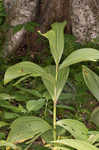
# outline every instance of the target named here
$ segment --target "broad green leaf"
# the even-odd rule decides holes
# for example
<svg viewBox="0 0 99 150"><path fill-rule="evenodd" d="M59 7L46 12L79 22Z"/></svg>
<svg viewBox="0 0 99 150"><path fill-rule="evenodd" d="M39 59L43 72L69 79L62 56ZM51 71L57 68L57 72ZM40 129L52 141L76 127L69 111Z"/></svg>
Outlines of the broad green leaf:
<svg viewBox="0 0 99 150"><path fill-rule="evenodd" d="M62 119L64 120L57 121L57 125L58 125L64 128L69 132L73 135L72 136L76 138L76 139L87 140L88 138L88 130L83 123L77 120L69 119Z"/></svg>
<svg viewBox="0 0 99 150"><path fill-rule="evenodd" d="M50 95L53 100L54 98L54 94L55 82L54 78L50 75L49 74L49 79L46 79L42 77L42 80Z"/></svg>
<svg viewBox="0 0 99 150"><path fill-rule="evenodd" d="M89 137L88 141L92 144L96 143L94 142L99 142L99 131L98 134L91 134Z"/></svg>
<svg viewBox="0 0 99 150"><path fill-rule="evenodd" d="M38 91L34 89L31 90L31 89L24 88L19 86L16 86L16 87L25 93L25 92L32 95L40 98L41 96L42 98L42 96L39 91Z"/></svg>
<svg viewBox="0 0 99 150"><path fill-rule="evenodd" d="M30 75L26 75L17 80L13 85L14 86L18 85L19 83L26 80L27 78L32 77L33 77L32 74L28 74Z"/></svg>
<svg viewBox="0 0 99 150"><path fill-rule="evenodd" d="M9 100L13 98L13 96L11 96L8 94L4 93L0 93L0 99L3 100Z"/></svg>
<svg viewBox="0 0 99 150"><path fill-rule="evenodd" d="M72 106L68 106L61 104L57 104L57 106L55 107L67 110L73 111L77 110Z"/></svg>
<svg viewBox="0 0 99 150"><path fill-rule="evenodd" d="M57 91L56 89L57 101L62 91L68 77L69 73L69 68L62 68L64 69L59 69L59 71L57 81L57 87L56 85Z"/></svg>
<svg viewBox="0 0 99 150"><path fill-rule="evenodd" d="M42 76L44 74L44 70L38 65L34 63L26 61L24 62L18 63L8 68L6 72L5 73L4 80L4 84L6 84L13 80L14 79L18 78L19 77L26 76L24 75L32 74L32 76Z"/></svg>
<svg viewBox="0 0 99 150"><path fill-rule="evenodd" d="M99 134L99 131L96 130L92 131L93 130L90 131L89 129L88 134L91 135L95 135Z"/></svg>
<svg viewBox="0 0 99 150"><path fill-rule="evenodd" d="M41 137L41 139L42 137L45 142L46 143L51 142L49 141L53 141L53 129L51 129L49 130L42 135ZM64 136L66 132L65 133L65 129L59 126L57 126L56 129L56 134L57 138L60 137Z"/></svg>
<svg viewBox="0 0 99 150"><path fill-rule="evenodd" d="M91 120L95 123L98 128L99 126L99 106L97 107L93 110L93 111L91 115Z"/></svg>
<svg viewBox="0 0 99 150"><path fill-rule="evenodd" d="M51 97L48 91L45 91L42 96L43 97L47 100L51 100Z"/></svg>
<svg viewBox="0 0 99 150"><path fill-rule="evenodd" d="M2 140L0 140L0 147L4 146L9 147L16 150L17 148L17 150L21 150L22 149L13 144L9 142Z"/></svg>
<svg viewBox="0 0 99 150"><path fill-rule="evenodd" d="M20 112L19 108L17 106L13 106L13 105L9 103L9 101L0 100L0 107L5 108L14 112Z"/></svg>
<svg viewBox="0 0 99 150"><path fill-rule="evenodd" d="M40 99L38 100L31 100L27 102L26 107L29 112L32 111L38 111L39 110L43 107L45 103L45 99Z"/></svg>
<svg viewBox="0 0 99 150"><path fill-rule="evenodd" d="M95 49L89 48L82 48L84 49L80 49L73 52L66 58L60 66L61 69L65 67L67 67L73 64L81 62L90 61L95 61L99 59L99 51Z"/></svg>
<svg viewBox="0 0 99 150"><path fill-rule="evenodd" d="M55 66L49 66L45 68L45 70L47 73L48 74L48 78L44 79L46 78L42 76L42 80L50 95L53 100L54 98L55 91L54 93L55 85Z"/></svg>
<svg viewBox="0 0 99 150"><path fill-rule="evenodd" d="M8 122L0 121L0 128L5 127L3 126L8 126L10 124L6 123Z"/></svg>
<svg viewBox="0 0 99 150"><path fill-rule="evenodd" d="M16 101L25 101L23 102L30 100L31 96L27 95L27 93L26 92L22 93L20 91L16 91L13 96Z"/></svg>
<svg viewBox="0 0 99 150"><path fill-rule="evenodd" d="M18 108L21 113L26 113L27 111L24 107L24 106L20 104L19 103Z"/></svg>
<svg viewBox="0 0 99 150"><path fill-rule="evenodd" d="M63 23L57 23L57 22L51 25L52 29L46 33L41 35L46 36L44 37L48 38L50 46L51 52L52 55L54 59L56 64L59 64L61 57L63 53L64 45L64 28L66 24L65 20Z"/></svg>
<svg viewBox="0 0 99 150"><path fill-rule="evenodd" d="M44 83L47 88L49 92L52 97L53 98L54 98L55 92L55 86L56 88L56 98L58 99L61 93L61 91L62 91L68 77L69 73L69 68L64 68L59 70L58 77L57 78L57 82L56 84L55 77L55 73L56 69L55 71L55 66L49 66L45 68L46 72L50 75L52 79L51 80L47 80L42 78Z"/></svg>
<svg viewBox="0 0 99 150"><path fill-rule="evenodd" d="M45 143L47 143L51 141L53 141L53 129L51 129L49 130L42 135L41 137Z"/></svg>
<svg viewBox="0 0 99 150"><path fill-rule="evenodd" d="M85 66L83 66L83 70L82 68L83 72L83 74L84 80L86 84L91 92L99 102L99 76L94 72L87 67Z"/></svg>
<svg viewBox="0 0 99 150"><path fill-rule="evenodd" d="M61 93L60 98L59 96L59 100L67 100L71 99L72 100L74 95L73 94L73 93L68 92L66 93Z"/></svg>
<svg viewBox="0 0 99 150"><path fill-rule="evenodd" d="M19 117L20 115L19 114L10 112L4 111L2 118L6 120L11 120Z"/></svg>
<svg viewBox="0 0 99 150"><path fill-rule="evenodd" d="M52 143L54 143L59 144L59 148L61 143L62 144L63 144L63 148L65 145L73 148L79 150L97 150L99 149L89 143L85 141L81 140L71 139L66 139L62 140L58 140ZM62 147L62 145L60 146ZM58 147L58 146L57 145L57 147Z"/></svg>
<svg viewBox="0 0 99 150"><path fill-rule="evenodd" d="M32 138L36 136L39 137L36 135L41 135L45 132L51 128L51 127L47 122L42 119L38 117L27 116L25 117L21 117L17 119L13 122L11 126L11 130L8 136L7 141L13 143L21 143Z"/></svg>

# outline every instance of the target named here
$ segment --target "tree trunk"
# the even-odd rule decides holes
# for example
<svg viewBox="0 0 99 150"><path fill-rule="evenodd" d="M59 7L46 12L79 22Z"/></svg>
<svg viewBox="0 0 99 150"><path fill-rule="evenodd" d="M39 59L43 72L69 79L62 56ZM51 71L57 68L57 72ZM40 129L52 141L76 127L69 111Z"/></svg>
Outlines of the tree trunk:
<svg viewBox="0 0 99 150"><path fill-rule="evenodd" d="M39 0L11 0L13 1L9 0L4 0L4 5L6 9L7 14L8 14L6 18L6 23L10 25L10 27L11 27L6 35L6 40L4 44L4 56L6 56L13 53L19 46L22 42L24 38L25 33L26 35L26 30L23 28L18 32L15 34L13 34L13 27L14 27L20 24L24 24L31 21L31 20L35 20L37 12L38 9L37 9L39 2Z"/></svg>
<svg viewBox="0 0 99 150"><path fill-rule="evenodd" d="M11 26L15 26L19 24L24 24L30 21L35 21L39 23L41 32L46 32L50 27L50 26L53 22L66 20L67 21L67 25L65 31L65 32L70 33L72 32L77 38L81 43L84 42L89 41L98 36L99 36L99 0L49 0L4 0L4 4L8 15L6 19L6 22ZM7 38L4 45L4 55L6 56L10 54L15 51L19 47L22 42L24 38L24 36L27 31L23 28L20 31L13 35L13 31L11 27L6 35Z"/></svg>
<svg viewBox="0 0 99 150"><path fill-rule="evenodd" d="M87 42L92 40L93 39L98 37L99 35L99 0L71 0L71 14L72 30L73 34L77 37L78 41L82 43L83 42Z"/></svg>
<svg viewBox="0 0 99 150"><path fill-rule="evenodd" d="M66 29L68 30L66 31L70 33L71 28L70 25L71 24L70 21L70 0L49 0L51 1L47 0L44 0L44 2L45 3L41 4L40 11L40 16L39 21L41 25L40 28L43 32L47 32L46 31L53 22L60 21L58 22L62 21L67 20L68 23Z"/></svg>

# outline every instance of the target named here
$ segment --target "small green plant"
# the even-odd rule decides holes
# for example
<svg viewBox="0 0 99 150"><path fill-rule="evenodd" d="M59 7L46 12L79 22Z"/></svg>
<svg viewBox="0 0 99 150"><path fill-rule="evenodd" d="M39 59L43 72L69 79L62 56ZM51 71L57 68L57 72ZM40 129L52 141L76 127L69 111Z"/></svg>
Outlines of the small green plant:
<svg viewBox="0 0 99 150"><path fill-rule="evenodd" d="M98 102L99 100L99 76L97 74L87 67L83 66L83 76L86 84L89 89L94 96L97 100ZM91 121L95 123L98 128L99 126L99 107L97 106L93 111L91 115Z"/></svg>
<svg viewBox="0 0 99 150"><path fill-rule="evenodd" d="M6 150L8 150L12 148L15 149L20 149L20 147L17 147L17 144L25 142L29 145L27 147L25 150L29 148L29 147L40 135L43 140L49 137L48 135L50 135L50 140L47 139L48 145L45 145L45 149L49 149L48 148L54 150L69 150L73 149L82 150L98 150L98 149L95 144L96 141L99 141L99 134L98 132L97 137L94 133L90 133L83 123L76 120L70 119L64 119L57 121L57 113L56 109L57 103L64 86L69 74L70 66L77 63L85 61L96 61L99 57L99 51L91 48L85 48L77 50L73 52L64 60L60 63L64 48L64 28L66 24L66 22L62 22L64 23L56 23L52 24L52 29L46 33L44 34L39 33L47 38L48 38L50 46L51 53L54 59L55 63L55 65L51 65L44 68L43 68L36 64L32 62L25 61L9 67L5 74L4 79L4 84L6 84L10 82L14 79L19 78L19 82L31 76L32 77L41 77L41 79L43 83L48 91L53 102L53 125L50 125L49 123L42 119L38 117L32 116L28 116L20 117L14 121L11 125L11 131L10 131L6 141L2 141L0 142L0 146L7 146ZM31 102L26 106L30 109L29 110L31 109L33 103ZM64 134L65 131L67 131L71 134ZM62 128L63 133L61 136L60 132ZM60 131L58 133L58 126ZM90 137L95 137L93 138Z"/></svg>

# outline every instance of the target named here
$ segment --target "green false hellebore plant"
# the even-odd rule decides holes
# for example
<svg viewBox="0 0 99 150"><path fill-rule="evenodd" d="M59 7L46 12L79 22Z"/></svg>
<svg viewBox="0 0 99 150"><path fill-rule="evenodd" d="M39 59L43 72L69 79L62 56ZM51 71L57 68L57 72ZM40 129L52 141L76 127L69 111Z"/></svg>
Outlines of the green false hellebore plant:
<svg viewBox="0 0 99 150"><path fill-rule="evenodd" d="M53 134L53 140L49 142L48 147L49 145L49 149L56 150L69 150L73 149L82 150L98 150L98 148L94 145L93 145L97 139L96 136L94 143L91 139L88 133L88 129L86 128L84 124L76 120L70 119L64 119L57 121L56 120L56 108L57 102L64 86L69 74L69 66L70 66L79 62L90 61L96 61L99 57L99 51L91 48L86 48L77 50L73 52L61 63L60 62L63 53L64 47L64 30L66 23L67 22L62 22L64 23L55 23L51 25L52 29L48 31L48 32L44 34L39 33L49 39L49 41L51 53L55 62L55 65L49 66L48 65L45 69L36 64L32 62L25 61L14 65L8 68L8 69L5 74L4 79L4 84L6 84L15 79L19 77L23 77L22 78L31 76L36 77L40 77L49 93L53 101L53 126L52 126L42 119L38 117L31 116L27 116L21 117L17 119L13 122L11 126L11 130L9 133L7 140L4 144L7 146L7 150L11 148L16 149L17 144L20 143L30 140L33 142L35 140L40 136L42 136L45 132L45 137L47 132L51 130L52 130ZM60 140L57 134L57 126L59 126L67 131L72 135L73 139L68 138L66 137Z"/></svg>

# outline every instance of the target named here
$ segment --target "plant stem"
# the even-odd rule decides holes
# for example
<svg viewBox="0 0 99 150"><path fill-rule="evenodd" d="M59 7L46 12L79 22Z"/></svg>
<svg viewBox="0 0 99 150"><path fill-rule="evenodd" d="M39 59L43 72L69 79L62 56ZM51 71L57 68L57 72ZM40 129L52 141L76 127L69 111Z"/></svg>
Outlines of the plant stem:
<svg viewBox="0 0 99 150"><path fill-rule="evenodd" d="M53 106L53 140L56 141L56 101L54 101Z"/></svg>
<svg viewBox="0 0 99 150"><path fill-rule="evenodd" d="M57 138L56 131L56 111L57 97L57 86L56 88L58 74L58 65L56 65L56 76L55 81L56 79L55 90L55 94L53 104L53 139L55 142ZM55 147L52 149L55 150Z"/></svg>
<svg viewBox="0 0 99 150"><path fill-rule="evenodd" d="M56 81L57 83L58 73L58 65L56 65Z"/></svg>

